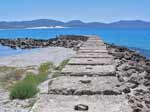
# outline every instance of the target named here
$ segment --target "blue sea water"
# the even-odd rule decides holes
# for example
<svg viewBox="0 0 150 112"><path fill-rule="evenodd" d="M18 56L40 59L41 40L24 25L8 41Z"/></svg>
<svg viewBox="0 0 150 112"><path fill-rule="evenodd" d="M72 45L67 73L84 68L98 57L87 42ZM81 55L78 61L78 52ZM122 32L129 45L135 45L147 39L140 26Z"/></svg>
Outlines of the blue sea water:
<svg viewBox="0 0 150 112"><path fill-rule="evenodd" d="M150 49L150 29L112 29L90 28L61 28L59 29L22 29L4 30L0 30L0 38L12 38L10 39L19 38L24 38L26 37L38 39L47 39L56 37L58 35L74 34L79 35L97 35L101 37L104 41L109 43L113 43L117 45L125 46L129 47L142 49L148 51L149 51ZM27 52L27 50L13 50L9 48L1 47L0 48L0 56L7 56L7 54L10 55ZM146 53L149 54L148 52Z"/></svg>

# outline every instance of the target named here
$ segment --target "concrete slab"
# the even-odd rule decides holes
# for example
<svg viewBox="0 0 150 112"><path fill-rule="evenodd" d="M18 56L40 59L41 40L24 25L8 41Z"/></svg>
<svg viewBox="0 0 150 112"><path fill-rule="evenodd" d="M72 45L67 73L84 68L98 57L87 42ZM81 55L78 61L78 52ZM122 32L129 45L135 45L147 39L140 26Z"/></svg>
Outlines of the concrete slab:
<svg viewBox="0 0 150 112"><path fill-rule="evenodd" d="M77 53L108 53L108 51L103 49L104 50L78 50Z"/></svg>
<svg viewBox="0 0 150 112"><path fill-rule="evenodd" d="M97 36L91 35L87 36L90 38L88 38L89 40L93 39L97 39L101 40L101 38Z"/></svg>
<svg viewBox="0 0 150 112"><path fill-rule="evenodd" d="M85 42L99 42L104 43L103 40L97 39L89 39Z"/></svg>
<svg viewBox="0 0 150 112"><path fill-rule="evenodd" d="M110 55L107 54L109 53L78 53L74 56L72 57L77 58L114 58Z"/></svg>
<svg viewBox="0 0 150 112"><path fill-rule="evenodd" d="M103 44L105 43L101 40L88 40L83 44L90 43L103 43Z"/></svg>
<svg viewBox="0 0 150 112"><path fill-rule="evenodd" d="M113 58L71 58L68 64L71 65L109 65L114 63Z"/></svg>
<svg viewBox="0 0 150 112"><path fill-rule="evenodd" d="M94 47L88 46L90 47L80 47L80 50L89 50L87 49L92 50L106 50L107 49L106 46Z"/></svg>
<svg viewBox="0 0 150 112"><path fill-rule="evenodd" d="M92 47L96 48L106 46L104 45L93 45L89 44L91 45L83 45L80 47L87 47L85 48Z"/></svg>
<svg viewBox="0 0 150 112"><path fill-rule="evenodd" d="M66 76L56 77L53 81L52 80L49 84L49 89L48 93L51 94L68 95L98 95L96 94L103 95L121 95L122 93L122 92L121 88L119 88L116 86L120 84L117 79L116 77L84 77L80 77Z"/></svg>
<svg viewBox="0 0 150 112"><path fill-rule="evenodd" d="M89 40L88 40L84 43L92 43L96 42L99 43L97 42L101 43L105 43L101 40L95 39L91 40L93 39Z"/></svg>
<svg viewBox="0 0 150 112"><path fill-rule="evenodd" d="M94 38L96 39L92 38L90 38L85 42L92 41L103 41L103 40L96 38L98 39Z"/></svg>
<svg viewBox="0 0 150 112"><path fill-rule="evenodd" d="M85 43L92 42L90 43L94 42L97 42L104 43L103 40L94 39L90 39L85 42Z"/></svg>
<svg viewBox="0 0 150 112"><path fill-rule="evenodd" d="M62 72L62 75L78 76L85 76L83 75L92 76L96 75L103 76L113 76L115 75L115 71L116 71L115 65L98 65L94 66L90 65L66 65L66 67L62 70L61 74Z"/></svg>
<svg viewBox="0 0 150 112"><path fill-rule="evenodd" d="M89 39L85 42L92 41L98 41L103 42L103 40L99 39Z"/></svg>
<svg viewBox="0 0 150 112"><path fill-rule="evenodd" d="M96 37L91 36L87 36L89 37L88 40L103 40L99 37L95 36Z"/></svg>
<svg viewBox="0 0 150 112"><path fill-rule="evenodd" d="M100 45L88 44L84 44L86 45L82 45L82 47L101 47L105 45L100 44Z"/></svg>
<svg viewBox="0 0 150 112"><path fill-rule="evenodd" d="M88 106L88 110L86 111L85 112L132 112L132 110L127 101L124 97L124 96L105 96L75 96L53 95L42 95L40 98L34 105L30 112L78 112L74 109L76 105L82 104ZM82 111L79 112L84 112Z"/></svg>
<svg viewBox="0 0 150 112"><path fill-rule="evenodd" d="M99 41L103 42L104 41L99 38L90 38L86 41Z"/></svg>
<svg viewBox="0 0 150 112"><path fill-rule="evenodd" d="M95 40L96 42L96 40L101 41L103 41L99 38L89 38L87 41Z"/></svg>
<svg viewBox="0 0 150 112"><path fill-rule="evenodd" d="M96 43L86 43L81 46L83 46L87 47L92 46L104 46L104 44L102 43L97 42L99 43L94 42Z"/></svg>

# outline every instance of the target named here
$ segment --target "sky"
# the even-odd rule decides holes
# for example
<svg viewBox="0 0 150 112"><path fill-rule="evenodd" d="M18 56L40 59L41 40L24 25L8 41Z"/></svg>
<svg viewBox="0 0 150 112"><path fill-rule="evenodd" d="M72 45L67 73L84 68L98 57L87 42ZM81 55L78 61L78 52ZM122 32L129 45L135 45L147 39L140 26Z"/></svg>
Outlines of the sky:
<svg viewBox="0 0 150 112"><path fill-rule="evenodd" d="M94 21L103 22L107 23L122 20L141 20L150 21L150 0L0 0L0 21L20 21L24 20L43 19L53 19L63 21L65 22L71 20L81 20L85 22L90 22Z"/></svg>

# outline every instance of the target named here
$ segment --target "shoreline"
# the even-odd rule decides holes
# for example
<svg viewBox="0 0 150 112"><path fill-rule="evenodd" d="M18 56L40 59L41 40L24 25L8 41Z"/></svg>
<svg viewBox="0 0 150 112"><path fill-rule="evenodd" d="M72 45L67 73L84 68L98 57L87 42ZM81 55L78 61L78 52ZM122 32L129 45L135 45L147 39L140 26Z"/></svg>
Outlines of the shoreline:
<svg viewBox="0 0 150 112"><path fill-rule="evenodd" d="M45 48L40 48L33 51L28 52L21 54L19 54L11 56L1 57L0 60L0 66L4 66L17 67L21 67L21 68L29 66L38 66L43 63L47 62L51 62L55 64L56 65L57 65L62 61L69 58L70 57L75 54L75 50L74 52L72 49L60 47L49 47Z"/></svg>
<svg viewBox="0 0 150 112"><path fill-rule="evenodd" d="M11 48L7 46L4 46L0 45L0 50L2 50L0 54L0 58L9 57L10 56L14 56L22 54L24 54L36 51L42 49L42 47L40 48L34 48L28 49L24 49L16 48L18 49ZM129 49L130 50L134 51L139 54L146 57L148 59L150 59L150 53L149 55L150 50L148 49L144 49L131 47L118 45L114 44L107 43L105 44L115 45L113 46L118 46ZM46 48L48 47L43 47Z"/></svg>
<svg viewBox="0 0 150 112"><path fill-rule="evenodd" d="M28 44L34 43L32 42L36 41L41 43L37 45L40 47L34 48L29 48L32 46L25 48L17 48L18 49L23 51L23 53L18 53L13 55L5 56L0 56L1 57L0 62L0 66L8 66L8 65L12 67L25 67L29 66L36 65L36 66L41 64L43 62L56 60L54 59L47 59L49 53L50 54L55 54L53 51L59 52L56 56L57 58L57 55L60 56L64 53L62 52L61 54L61 50L64 51L65 53L69 52L71 54L66 54L72 56L78 49L88 38L88 36L84 36L70 35L65 35L67 36L62 36L47 40L35 39L27 39L29 38L19 40L20 43L20 41L22 42L27 41L26 44L29 40L30 43ZM148 59L148 58L139 52L138 52L134 49L132 49L125 47L112 44L106 43L105 44L112 47L113 47L125 49L128 51L133 52L139 56L145 58L143 59ZM11 45L11 43L7 44L6 43L6 48L7 47L16 51L16 46L14 49ZM13 42L16 41L15 45L18 46L18 39L15 39L11 41ZM34 63L30 62L30 58L29 60L28 57L32 57ZM42 44L46 42L50 42L52 43L48 45ZM57 66L60 61L58 62L54 62ZM6 41L10 41L12 39L6 39ZM23 64L24 62L25 59L26 64ZM39 60L39 63L35 63L38 62ZM77 37L76 38L76 39L73 38ZM1 40L0 43L2 42ZM34 44L36 44L35 42ZM45 61L44 59L45 57ZM63 61L62 59L61 61ZM38 58L35 58L36 57Z"/></svg>
<svg viewBox="0 0 150 112"><path fill-rule="evenodd" d="M0 39L0 45L9 47L15 49L19 48L22 49L28 49L37 48L52 47L58 47L73 48L77 46L79 44L81 44L89 38L87 36L77 35L59 35L61 36L56 36L56 38L46 39L48 40L40 39L25 38L9 39Z"/></svg>
<svg viewBox="0 0 150 112"><path fill-rule="evenodd" d="M149 74L150 72L150 60L146 59L147 58L134 51L127 48L110 44L105 43L108 50L108 53L114 57L114 59L116 67L116 76L118 80L120 83L119 87L123 89L129 104L133 109L134 110L141 110L141 112L145 112L145 110L148 110L150 106L148 102L149 92L150 82L149 84L150 78ZM38 66L42 63L49 61L51 61L56 65L58 64L65 59L69 58L77 52L74 51L77 51L79 46L86 40L82 41L81 41L77 44L72 45L71 47L65 48L68 45L62 43L58 45L64 45L64 47L51 47L41 48L41 51L32 52L32 53L23 54L16 56L11 56L8 58L3 59L5 58L0 59L0 63L5 61L5 65L15 65L16 67L20 67L25 68L33 65ZM7 104L3 103L3 100L0 103L0 107L4 108L8 106L10 107L8 109L13 111L17 108L19 110L26 110L26 108L22 108L25 106L23 105L29 105L29 103L25 101L34 101L33 99L21 100L11 100L7 98L4 100L9 101ZM9 94L5 92L0 90L0 94L2 94L2 96L9 96ZM20 102L17 104L21 104L19 106L15 106L16 102ZM140 103L140 98L142 98L142 102L146 102L144 103ZM71 40L68 42L73 43L70 41L74 41L75 40ZM138 105L143 105L139 108ZM32 108L32 105L31 107L28 108Z"/></svg>
<svg viewBox="0 0 150 112"><path fill-rule="evenodd" d="M29 49L29 52L35 49L50 47L61 47L77 49L77 45L81 46L79 45L81 44L88 39L88 35L61 35L59 36L54 37L56 38L52 38L45 40L46 39L41 39L25 38L8 39L5 39L1 38L0 41L0 46L4 47L8 47L8 50L11 49L9 50L15 53L11 55L22 54L27 51L27 53ZM150 50L146 49L131 47L118 45L114 44L115 46L119 46L124 47L139 53L140 54L146 57L148 58L146 59L150 58L150 54L148 53ZM4 57L5 57L5 53L4 56L3 55L1 56L0 57ZM110 42L109 44L111 44ZM14 50L15 49L17 50Z"/></svg>
<svg viewBox="0 0 150 112"><path fill-rule="evenodd" d="M35 65L33 66L38 66L42 63L49 62L55 63L53 64L57 65L64 60L67 59L73 55L80 45L83 45L81 44L89 38L85 36L68 35L66 36L61 36L51 39L47 40L35 39L23 38L25 39L13 39L15 40L7 39L0 39L0 43L4 46L6 46L11 49L15 50L18 49L24 52L22 53L17 53L17 55L4 56L0 58L0 66L4 66L19 67L25 67ZM32 51L27 51L30 50Z"/></svg>

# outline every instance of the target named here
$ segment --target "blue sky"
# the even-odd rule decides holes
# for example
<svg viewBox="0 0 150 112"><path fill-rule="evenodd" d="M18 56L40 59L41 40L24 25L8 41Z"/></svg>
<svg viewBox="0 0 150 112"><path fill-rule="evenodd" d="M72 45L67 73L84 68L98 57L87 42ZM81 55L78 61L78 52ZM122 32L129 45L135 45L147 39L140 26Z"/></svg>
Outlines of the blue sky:
<svg viewBox="0 0 150 112"><path fill-rule="evenodd" d="M48 19L53 19L65 21L72 20L82 20L86 22L93 21L105 22L109 22L121 20L143 20L150 21L150 0L0 0L0 21L5 21L26 20L39 19L43 18Z"/></svg>

